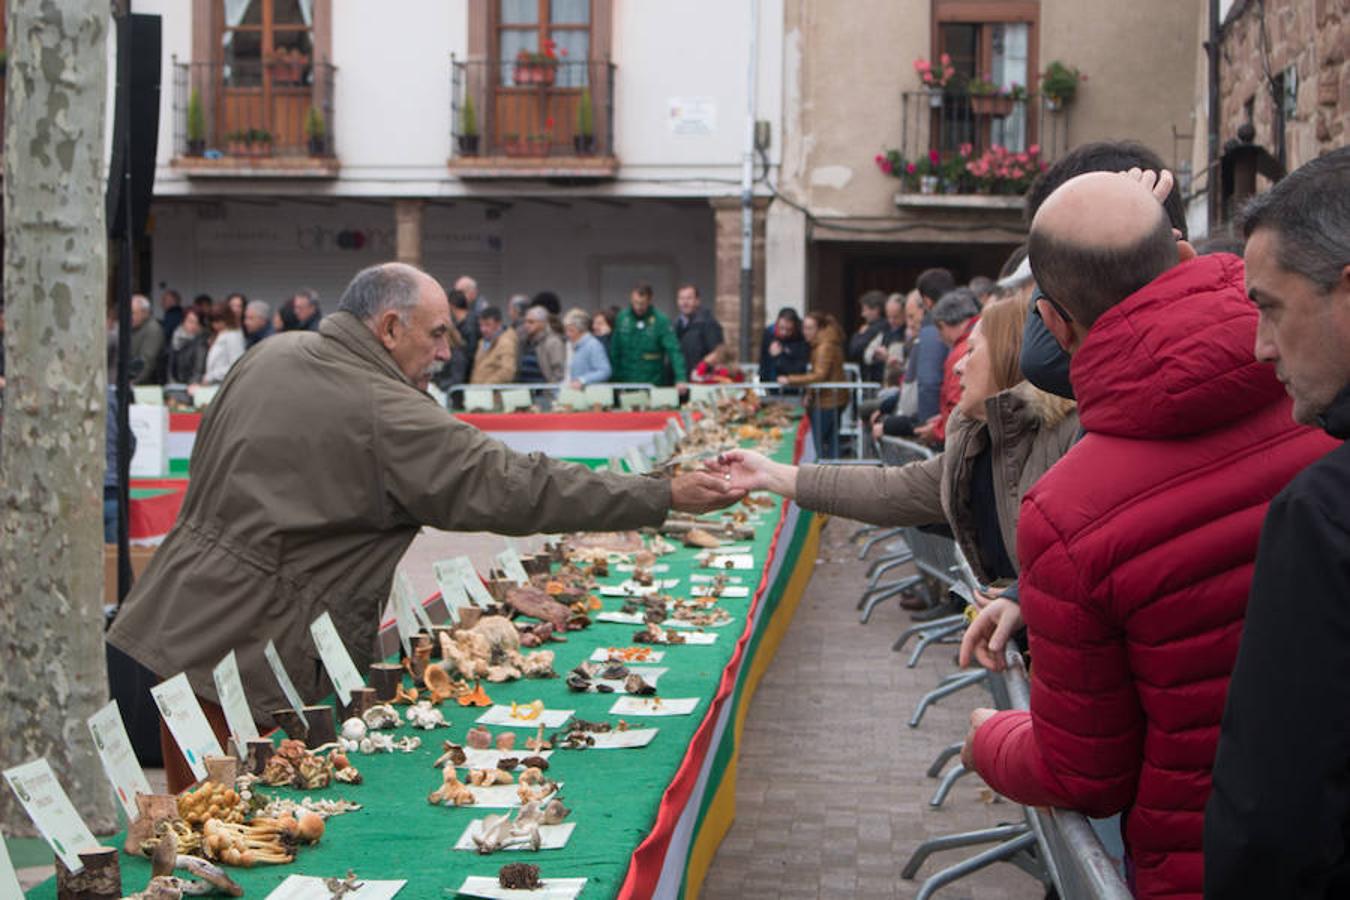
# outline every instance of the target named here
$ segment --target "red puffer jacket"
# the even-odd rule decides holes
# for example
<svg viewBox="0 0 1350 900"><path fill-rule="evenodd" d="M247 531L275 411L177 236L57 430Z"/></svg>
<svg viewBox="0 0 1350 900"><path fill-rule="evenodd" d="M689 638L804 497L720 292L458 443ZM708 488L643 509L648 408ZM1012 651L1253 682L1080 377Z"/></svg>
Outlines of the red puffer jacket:
<svg viewBox="0 0 1350 900"><path fill-rule="evenodd" d="M1101 817L1128 809L1124 836L1135 868L1137 897L1202 897L1202 822L1229 679L1238 648L1258 539L1267 504L1299 470L1336 446L1325 434L1292 423L1288 398L1270 368L1253 360L1257 313L1244 294L1242 262L1230 255L1211 255L1178 265L1101 317L1072 359L1071 375L1086 436L1025 496L1018 529L1022 605L1032 654L1031 712L1000 712L977 732L974 749L977 768L995 790L1025 805L1066 807Z"/></svg>

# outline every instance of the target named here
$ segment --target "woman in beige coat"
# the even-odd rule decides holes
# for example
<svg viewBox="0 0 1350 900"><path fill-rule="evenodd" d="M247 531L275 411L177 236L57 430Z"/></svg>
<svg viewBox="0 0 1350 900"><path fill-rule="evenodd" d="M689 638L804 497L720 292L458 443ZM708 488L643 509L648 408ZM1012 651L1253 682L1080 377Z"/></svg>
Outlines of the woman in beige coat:
<svg viewBox="0 0 1350 900"><path fill-rule="evenodd" d="M946 451L930 459L896 467L793 466L776 463L751 451L733 451L724 455L714 469L745 489L767 489L796 500L802 508L843 516L882 526L916 526L947 523L978 577L987 582L1017 577L1015 530L1020 500L1040 476L1064 454L1075 440L1080 426L1072 402L1041 392L1023 379L1018 363L1028 304L1015 300L988 307L971 335L966 355L957 365L963 388L962 398L948 421Z"/></svg>

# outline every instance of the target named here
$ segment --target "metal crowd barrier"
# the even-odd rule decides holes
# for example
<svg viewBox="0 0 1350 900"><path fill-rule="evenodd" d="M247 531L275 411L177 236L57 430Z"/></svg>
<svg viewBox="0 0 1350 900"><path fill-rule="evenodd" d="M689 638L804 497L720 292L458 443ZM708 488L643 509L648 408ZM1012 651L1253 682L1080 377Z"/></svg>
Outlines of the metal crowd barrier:
<svg viewBox="0 0 1350 900"><path fill-rule="evenodd" d="M1036 835L1043 863L1063 900L1131 900L1132 895L1114 861L1102 844L1087 818L1079 813L1061 809L1043 809L1027 808L1028 820ZM1007 665L1003 677L1011 709L1029 710L1029 681L1020 654L1011 648L1007 653Z"/></svg>
<svg viewBox="0 0 1350 900"><path fill-rule="evenodd" d="M506 402L511 399L505 392L527 392L532 403L551 404L559 394L560 386L555 383L493 383L489 384L469 384L453 385L445 392L450 408L469 412L478 411L489 411L479 408L466 410L464 400L467 393L487 391L492 393L493 410L511 411L506 408ZM609 390L611 399L607 406L612 407L618 399L618 393L632 391L649 393L658 387L649 383L604 383L590 386ZM460 403L453 402L459 397Z"/></svg>

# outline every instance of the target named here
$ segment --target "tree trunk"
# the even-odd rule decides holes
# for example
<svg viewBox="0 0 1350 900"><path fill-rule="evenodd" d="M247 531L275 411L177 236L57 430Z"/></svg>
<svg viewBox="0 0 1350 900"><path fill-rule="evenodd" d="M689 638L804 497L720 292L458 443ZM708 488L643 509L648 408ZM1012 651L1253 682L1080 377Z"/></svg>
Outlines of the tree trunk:
<svg viewBox="0 0 1350 900"><path fill-rule="evenodd" d="M9 0L7 91L4 166L4 294L6 301L6 384L0 440L0 729L0 768L46 756L92 831L108 834L115 822L112 792L97 757L85 719L108 700L103 630L102 506L106 399L106 267L104 113L107 102L108 0ZM0 824L7 834L33 834L32 825L9 790L0 790Z"/></svg>

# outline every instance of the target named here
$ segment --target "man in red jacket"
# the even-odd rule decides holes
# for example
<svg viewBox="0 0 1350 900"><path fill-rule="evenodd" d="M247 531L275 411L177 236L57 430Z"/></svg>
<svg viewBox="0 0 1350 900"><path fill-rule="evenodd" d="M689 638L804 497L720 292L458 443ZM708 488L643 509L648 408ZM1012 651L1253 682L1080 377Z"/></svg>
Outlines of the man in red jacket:
<svg viewBox="0 0 1350 900"><path fill-rule="evenodd" d="M1227 684L1239 639L1264 507L1295 473L1329 449L1326 438L1289 421L1289 399L1270 371L1252 358L1257 315L1244 295L1242 262L1224 253L1197 258L1188 244L1176 241L1162 209L1145 183L1124 176L1095 172L1068 181L1046 201L1032 225L1029 259L1043 298L1038 305L1049 329L1072 356L1071 377L1085 436L1033 489L1023 501L1018 530L1022 605L1033 663L1030 712L975 711L966 757L995 790L1023 804L1072 808L1100 817L1128 810L1123 829L1137 897L1201 897L1202 885L1201 829Z"/></svg>

